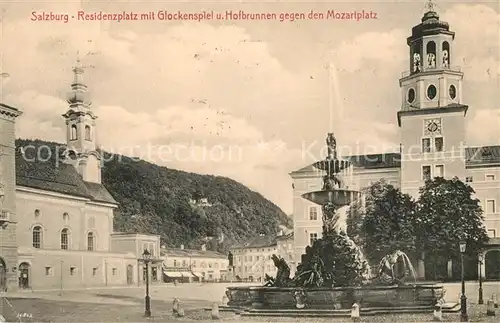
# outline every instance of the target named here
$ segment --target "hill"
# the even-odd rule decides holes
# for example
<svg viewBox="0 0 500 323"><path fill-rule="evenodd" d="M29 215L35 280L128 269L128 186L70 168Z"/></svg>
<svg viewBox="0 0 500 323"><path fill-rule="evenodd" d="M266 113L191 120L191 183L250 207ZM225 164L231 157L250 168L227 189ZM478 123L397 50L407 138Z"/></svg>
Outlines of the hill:
<svg viewBox="0 0 500 323"><path fill-rule="evenodd" d="M151 233L160 235L163 243L169 246L178 246L182 244L191 248L198 248L205 242L209 250L227 251L232 244L245 242L263 233L267 235L276 234L280 226L292 227L292 221L280 208L260 194L231 179L224 177L191 173L160 166L144 161L120 155L112 155L103 151L105 161L102 170L102 182L120 205L115 213L114 222L115 231ZM62 144L37 140L16 139L16 147L36 146L45 145L53 152L52 156L56 156L57 147Z"/></svg>

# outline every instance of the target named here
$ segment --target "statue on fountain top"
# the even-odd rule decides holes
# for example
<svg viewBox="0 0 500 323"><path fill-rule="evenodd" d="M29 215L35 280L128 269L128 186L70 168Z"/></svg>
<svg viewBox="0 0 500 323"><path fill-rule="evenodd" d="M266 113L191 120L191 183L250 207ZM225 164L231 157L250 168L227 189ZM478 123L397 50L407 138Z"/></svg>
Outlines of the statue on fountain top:
<svg viewBox="0 0 500 323"><path fill-rule="evenodd" d="M328 133L326 141L328 154L327 156L327 160L336 160L337 158L337 148L336 139L333 133Z"/></svg>

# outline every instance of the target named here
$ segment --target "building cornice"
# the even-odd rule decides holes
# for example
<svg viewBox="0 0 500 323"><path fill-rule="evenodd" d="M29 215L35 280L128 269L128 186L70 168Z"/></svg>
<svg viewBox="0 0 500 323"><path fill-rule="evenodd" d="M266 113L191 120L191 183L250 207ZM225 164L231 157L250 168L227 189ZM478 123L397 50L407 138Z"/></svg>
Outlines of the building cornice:
<svg viewBox="0 0 500 323"><path fill-rule="evenodd" d="M463 112L465 118L468 109L468 105L456 104L451 104L443 107L428 108L411 110L402 111L398 111L397 115L398 119L398 126L401 127L401 118L409 116L416 116L441 113L439 114L448 113L452 113Z"/></svg>
<svg viewBox="0 0 500 323"><path fill-rule="evenodd" d="M1 103L0 104L0 115L12 120L22 115L22 112L19 110L11 106Z"/></svg>
<svg viewBox="0 0 500 323"><path fill-rule="evenodd" d="M399 83L400 87L404 84L403 83L409 80L420 78L424 78L427 76L434 76L437 74L439 74L459 76L463 78L464 74L460 69L459 67L452 67L450 68L444 68L436 69L421 71L417 73L412 73L408 70L403 72L401 76L404 76L399 79Z"/></svg>

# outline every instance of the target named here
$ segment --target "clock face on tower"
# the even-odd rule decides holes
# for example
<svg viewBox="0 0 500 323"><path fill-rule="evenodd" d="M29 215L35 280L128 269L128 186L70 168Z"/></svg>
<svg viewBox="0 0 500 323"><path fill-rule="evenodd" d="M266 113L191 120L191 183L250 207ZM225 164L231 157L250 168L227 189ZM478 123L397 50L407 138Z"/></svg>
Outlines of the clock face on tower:
<svg viewBox="0 0 500 323"><path fill-rule="evenodd" d="M429 119L424 121L424 131L425 135L430 135L441 134L441 120L439 119Z"/></svg>

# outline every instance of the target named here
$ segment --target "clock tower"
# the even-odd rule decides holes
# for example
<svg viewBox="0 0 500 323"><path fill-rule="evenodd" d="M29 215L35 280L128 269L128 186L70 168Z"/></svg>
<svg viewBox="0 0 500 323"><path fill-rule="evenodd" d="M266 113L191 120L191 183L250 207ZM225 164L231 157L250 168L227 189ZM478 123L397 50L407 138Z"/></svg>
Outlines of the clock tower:
<svg viewBox="0 0 500 323"><path fill-rule="evenodd" d="M465 116L468 107L462 104L462 84L463 74L459 68L452 66L453 58L453 44L455 33L449 29L448 23L440 20L439 16L430 5L429 9L424 15L419 24L412 28L412 35L406 39L409 47L409 70L405 72L399 81L402 95L401 109L398 113L398 123L400 128L402 149L401 154L401 187L403 191L417 197L419 188L424 184L425 180L437 177L451 178L456 176L462 179L465 177L465 161L464 157L465 141Z"/></svg>

